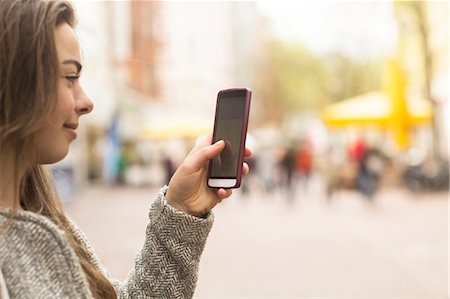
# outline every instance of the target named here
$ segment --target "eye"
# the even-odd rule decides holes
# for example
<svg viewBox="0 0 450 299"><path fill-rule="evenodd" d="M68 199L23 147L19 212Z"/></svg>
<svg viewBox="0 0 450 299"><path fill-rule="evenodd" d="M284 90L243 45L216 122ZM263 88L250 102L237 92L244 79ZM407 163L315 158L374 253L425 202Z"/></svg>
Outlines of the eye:
<svg viewBox="0 0 450 299"><path fill-rule="evenodd" d="M78 80L80 76L78 75L69 75L64 77L70 84L71 87L72 85L73 84Z"/></svg>

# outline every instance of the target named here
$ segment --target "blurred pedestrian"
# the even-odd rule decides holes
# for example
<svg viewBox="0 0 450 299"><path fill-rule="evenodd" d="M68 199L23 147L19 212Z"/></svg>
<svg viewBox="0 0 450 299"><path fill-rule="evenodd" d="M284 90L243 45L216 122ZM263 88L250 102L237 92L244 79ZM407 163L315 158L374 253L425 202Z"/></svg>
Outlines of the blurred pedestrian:
<svg viewBox="0 0 450 299"><path fill-rule="evenodd" d="M124 148L122 148L120 154L118 162L118 170L117 183L121 185L125 184L126 182L126 173L131 161L129 160L131 160L127 152Z"/></svg>
<svg viewBox="0 0 450 299"><path fill-rule="evenodd" d="M165 174L165 184L169 184L170 181L172 177L175 172L175 166L173 161L169 155L166 155L162 160L162 162Z"/></svg>
<svg viewBox="0 0 450 299"><path fill-rule="evenodd" d="M358 137L358 138L349 144L348 151L349 160L358 163L360 163L367 150L367 147L365 139L361 137Z"/></svg>
<svg viewBox="0 0 450 299"><path fill-rule="evenodd" d="M378 149L374 148L368 148L364 153L360 160L358 171L357 186L358 190L363 194L369 199L372 199L375 193L378 188L379 184L384 168L385 161L384 160L384 156Z"/></svg>
<svg viewBox="0 0 450 299"><path fill-rule="evenodd" d="M299 179L302 187L305 192L307 192L309 182L312 170L313 160L312 154L309 146L306 141L301 141L298 149L296 153L296 172Z"/></svg>
<svg viewBox="0 0 450 299"><path fill-rule="evenodd" d="M161 189L150 209L150 221L146 231L145 242L126 281L120 282L111 278L102 266L87 239L77 226L67 217L55 191L49 171L45 165L59 161L67 155L71 142L76 138L80 117L93 111L93 104L81 88L79 79L82 67L79 41L74 32L75 18L70 2L33 0L1 0L0 5L0 138L1 145L0 166L0 293L3 298L187 298L192 297L196 283L199 260L213 221L211 210L215 205L231 195L231 190L208 188L205 181L207 162L221 152L224 146L223 140L211 145L211 138L200 139L173 176L168 186ZM244 165L244 173L248 173L248 166ZM251 154L247 149L246 156Z"/></svg>
<svg viewBox="0 0 450 299"><path fill-rule="evenodd" d="M294 187L293 180L296 163L296 149L292 146L288 146L285 152L281 161L281 167L283 171L283 178L284 180L283 185L285 188L288 200L291 201L294 199L295 192Z"/></svg>

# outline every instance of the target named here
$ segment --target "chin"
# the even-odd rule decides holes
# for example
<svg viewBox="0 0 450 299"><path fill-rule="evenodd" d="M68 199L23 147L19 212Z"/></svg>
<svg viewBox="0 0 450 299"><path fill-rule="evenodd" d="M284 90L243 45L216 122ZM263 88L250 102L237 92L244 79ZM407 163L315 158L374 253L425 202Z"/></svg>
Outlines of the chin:
<svg viewBox="0 0 450 299"><path fill-rule="evenodd" d="M40 164L53 164L60 161L66 157L68 153L68 148L65 150L62 149L58 151L54 151L43 154L40 158L38 162Z"/></svg>

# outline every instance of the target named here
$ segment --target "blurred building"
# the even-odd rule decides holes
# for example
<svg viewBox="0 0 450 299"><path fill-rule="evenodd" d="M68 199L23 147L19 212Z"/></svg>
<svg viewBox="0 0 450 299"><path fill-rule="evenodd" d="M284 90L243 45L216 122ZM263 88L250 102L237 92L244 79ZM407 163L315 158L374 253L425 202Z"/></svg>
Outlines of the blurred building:
<svg viewBox="0 0 450 299"><path fill-rule="evenodd" d="M55 166L72 175L72 185L79 186L88 179L102 181L111 174L117 175L116 165L124 146L126 151L145 156L134 159L143 162L149 162L156 157L154 144L171 137L191 137L212 130L216 95L220 89L232 86L247 86L252 88L256 81L254 69L258 64L262 28L258 24L259 17L254 2L190 2L134 1L113 2L73 1L78 17L77 31L80 38L83 55L83 74L81 82L85 90L94 102L95 108L91 114L83 117L79 137L73 145L69 156ZM171 145L172 149L184 155L179 146Z"/></svg>
<svg viewBox="0 0 450 299"><path fill-rule="evenodd" d="M212 128L212 123L216 94L220 89L232 86L254 86L256 75L254 71L258 56L260 42L258 38L260 30L257 23L258 17L255 4L251 2L178 2L167 1L158 4L158 14L154 21L158 30L157 38L159 43L159 49L154 71L159 80L160 85L158 89L160 93L157 99L164 108L163 112L156 111L148 118L150 126L165 126L164 122L169 122L181 127L193 123L199 127ZM143 9L151 9L140 2Z"/></svg>
<svg viewBox="0 0 450 299"><path fill-rule="evenodd" d="M160 51L162 44L161 25L160 27L162 8L162 2L156 1L131 1L129 14L131 19L131 28L127 28L131 37L130 44L130 52L127 60L125 57L119 58L121 60L125 58L127 61L119 61L127 63L129 74L128 85L135 90L152 99L158 99L160 94L160 81L158 77L158 69L157 60L161 54Z"/></svg>

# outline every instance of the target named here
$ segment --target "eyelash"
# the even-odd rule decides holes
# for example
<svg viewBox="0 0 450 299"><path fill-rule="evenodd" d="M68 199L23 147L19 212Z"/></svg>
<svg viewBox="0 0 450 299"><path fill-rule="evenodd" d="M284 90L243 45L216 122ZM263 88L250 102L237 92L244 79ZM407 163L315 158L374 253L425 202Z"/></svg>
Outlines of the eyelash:
<svg viewBox="0 0 450 299"><path fill-rule="evenodd" d="M74 83L77 79L78 80L80 76L79 75L77 76L65 76L66 81L67 79L70 83Z"/></svg>

